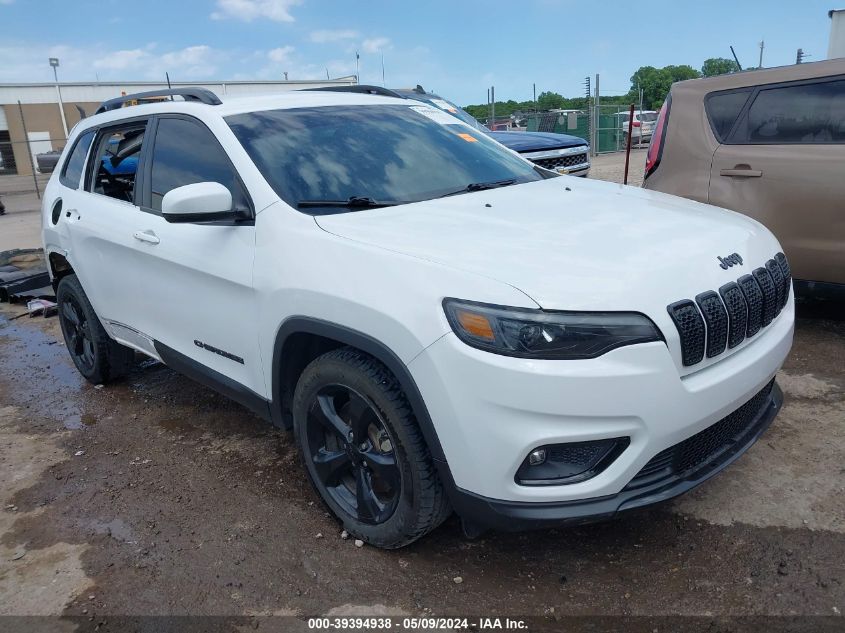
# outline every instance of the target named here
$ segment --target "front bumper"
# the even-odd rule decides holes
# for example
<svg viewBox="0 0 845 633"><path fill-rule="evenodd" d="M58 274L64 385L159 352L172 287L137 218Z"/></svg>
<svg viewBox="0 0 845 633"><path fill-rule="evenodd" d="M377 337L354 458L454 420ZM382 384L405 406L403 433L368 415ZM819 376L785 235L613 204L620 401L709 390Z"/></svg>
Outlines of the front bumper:
<svg viewBox="0 0 845 633"><path fill-rule="evenodd" d="M770 383L790 350L795 317L790 306L754 341L718 362L682 377L663 341L619 348L593 360L549 361L506 357L471 348L449 333L430 346L407 365L428 409L445 458L454 505L460 513L485 516L495 524L497 516L550 516L553 522L585 515L596 517L679 494L707 477L699 473L692 481L686 474L684 482L663 482L657 487L626 488L657 455L712 426L747 403ZM514 476L528 453L539 446L619 438L631 438L628 447L602 471L587 480L569 484L521 485ZM771 418L779 406L779 391L773 390ZM500 508L491 513L484 508Z"/></svg>
<svg viewBox="0 0 845 633"><path fill-rule="evenodd" d="M783 396L777 384L773 383L763 399L763 403L750 421L717 456L689 472L662 476L655 474L638 485L634 481L617 494L577 501L537 503L511 502L487 498L459 489L454 490L452 502L457 513L472 524L502 531L513 531L583 524L611 519L619 513L664 502L687 492L721 471L747 451L769 427L782 406Z"/></svg>

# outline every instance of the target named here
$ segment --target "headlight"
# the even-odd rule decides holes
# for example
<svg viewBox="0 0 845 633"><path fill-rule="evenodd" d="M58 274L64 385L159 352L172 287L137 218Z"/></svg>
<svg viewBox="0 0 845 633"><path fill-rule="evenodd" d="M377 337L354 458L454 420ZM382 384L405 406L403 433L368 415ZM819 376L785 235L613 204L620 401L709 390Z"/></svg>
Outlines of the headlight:
<svg viewBox="0 0 845 633"><path fill-rule="evenodd" d="M619 312L558 312L498 306L446 298L443 303L449 323L459 338L472 347L504 355L526 358L551 359L579 359L594 358L621 346L663 340L661 333L649 318L639 313Z"/></svg>

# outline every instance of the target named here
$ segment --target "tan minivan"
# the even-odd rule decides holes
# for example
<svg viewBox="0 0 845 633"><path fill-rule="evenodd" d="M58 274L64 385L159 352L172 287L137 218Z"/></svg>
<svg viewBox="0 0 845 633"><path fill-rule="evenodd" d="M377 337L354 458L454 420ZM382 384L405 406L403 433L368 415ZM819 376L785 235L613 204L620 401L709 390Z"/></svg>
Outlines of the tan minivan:
<svg viewBox="0 0 845 633"><path fill-rule="evenodd" d="M845 58L685 81L674 84L660 114L648 152L644 187L735 210L759 220L777 235L789 259L797 291L845 291Z"/></svg>

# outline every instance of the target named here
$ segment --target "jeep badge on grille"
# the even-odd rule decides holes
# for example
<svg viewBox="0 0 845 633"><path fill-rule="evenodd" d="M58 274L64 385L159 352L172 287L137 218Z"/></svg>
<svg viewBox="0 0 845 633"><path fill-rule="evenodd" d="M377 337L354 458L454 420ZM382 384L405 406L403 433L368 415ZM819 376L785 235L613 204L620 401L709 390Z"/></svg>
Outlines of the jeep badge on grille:
<svg viewBox="0 0 845 633"><path fill-rule="evenodd" d="M742 265L744 261L738 253L734 253L724 258L722 257L716 256L720 263L720 267L726 270L735 265L735 264Z"/></svg>

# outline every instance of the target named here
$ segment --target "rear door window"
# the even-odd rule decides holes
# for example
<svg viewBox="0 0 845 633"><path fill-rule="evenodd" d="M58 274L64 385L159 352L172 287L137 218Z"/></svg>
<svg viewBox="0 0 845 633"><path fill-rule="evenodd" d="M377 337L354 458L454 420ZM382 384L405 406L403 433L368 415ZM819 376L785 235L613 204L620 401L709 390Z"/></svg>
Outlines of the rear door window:
<svg viewBox="0 0 845 633"><path fill-rule="evenodd" d="M845 79L761 89L751 105L742 129L738 131L737 141L749 144L816 144L845 143Z"/></svg>
<svg viewBox="0 0 845 633"><path fill-rule="evenodd" d="M78 189L85 164L85 160L89 149L95 134L95 130L91 130L81 135L77 140L70 154L62 169L60 176L60 181L63 185L72 189Z"/></svg>
<svg viewBox="0 0 845 633"><path fill-rule="evenodd" d="M752 90L748 89L726 93L717 93L709 95L705 101L705 108L713 132L719 142L725 142L742 110Z"/></svg>
<svg viewBox="0 0 845 633"><path fill-rule="evenodd" d="M214 182L224 185L232 194L234 208L239 209L249 208L248 199L237 173L225 152L211 131L199 122L183 118L164 117L159 120L152 156L151 187L151 198L150 203L153 210L161 212L163 196L173 189L186 185L204 182Z"/></svg>

